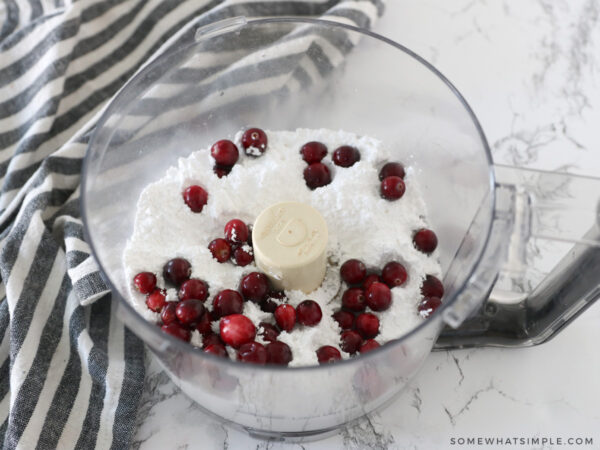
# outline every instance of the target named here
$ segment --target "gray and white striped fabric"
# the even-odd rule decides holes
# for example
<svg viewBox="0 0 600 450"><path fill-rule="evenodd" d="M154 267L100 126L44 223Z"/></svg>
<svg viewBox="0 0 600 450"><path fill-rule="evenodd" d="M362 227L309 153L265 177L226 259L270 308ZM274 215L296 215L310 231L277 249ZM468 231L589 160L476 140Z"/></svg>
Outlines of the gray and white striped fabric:
<svg viewBox="0 0 600 450"><path fill-rule="evenodd" d="M176 42L178 33L193 18L199 26L231 16L322 16L367 28L382 10L382 0L262 0L3 0L0 4L0 424L0 440L6 448L127 448L131 441L144 375L143 343L115 317L108 289L84 240L79 209L80 170L87 144L100 113L117 91L151 56Z"/></svg>

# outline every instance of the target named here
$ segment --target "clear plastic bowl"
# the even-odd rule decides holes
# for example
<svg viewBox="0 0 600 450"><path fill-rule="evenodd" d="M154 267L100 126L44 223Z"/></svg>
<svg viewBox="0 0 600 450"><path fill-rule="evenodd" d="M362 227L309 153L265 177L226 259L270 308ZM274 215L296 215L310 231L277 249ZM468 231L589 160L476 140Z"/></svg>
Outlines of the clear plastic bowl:
<svg viewBox="0 0 600 450"><path fill-rule="evenodd" d="M83 169L82 208L87 238L110 286L121 318L151 349L176 384L204 409L255 434L270 437L302 437L328 432L389 402L411 381L429 353L444 323L442 315L470 285L467 281L478 268L489 239L495 201L493 173L488 145L476 118L462 96L435 68L405 47L373 33L342 24L317 20L283 19L246 20L237 17L196 31L191 26L175 43L128 82L102 116L88 150ZM192 152L249 125L278 131L305 128L341 129L378 138L397 151L396 159L414 168L428 206L430 222L438 234L446 291L443 306L430 318L403 337L365 355L330 365L301 368L284 368L249 365L213 357L171 337L139 316L127 301L127 285L121 260L123 248L132 232L137 199L145 186L163 176L165 169Z"/></svg>

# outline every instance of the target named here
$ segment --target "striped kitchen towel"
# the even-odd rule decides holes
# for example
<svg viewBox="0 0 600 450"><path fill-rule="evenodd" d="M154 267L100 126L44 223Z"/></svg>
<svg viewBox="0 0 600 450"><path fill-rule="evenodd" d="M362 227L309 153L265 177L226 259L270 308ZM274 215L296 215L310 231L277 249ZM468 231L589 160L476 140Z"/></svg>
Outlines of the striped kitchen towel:
<svg viewBox="0 0 600 450"><path fill-rule="evenodd" d="M367 28L382 10L382 0L29 0L4 0L0 5L0 425L0 441L4 448L128 448L131 442L144 375L143 343L116 318L108 290L84 239L79 208L79 188L82 159L99 114L118 90L152 55L177 42L177 36L193 18L198 26L232 16L321 16Z"/></svg>

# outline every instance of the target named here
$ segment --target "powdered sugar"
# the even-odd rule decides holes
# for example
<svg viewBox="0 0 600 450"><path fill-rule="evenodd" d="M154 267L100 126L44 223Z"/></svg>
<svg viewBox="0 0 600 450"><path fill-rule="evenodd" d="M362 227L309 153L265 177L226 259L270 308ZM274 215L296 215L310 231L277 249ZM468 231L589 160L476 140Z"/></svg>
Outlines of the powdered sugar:
<svg viewBox="0 0 600 450"><path fill-rule="evenodd" d="M179 301L177 290L173 288L170 288L166 290L166 301L171 302L175 302Z"/></svg>
<svg viewBox="0 0 600 450"><path fill-rule="evenodd" d="M260 149L252 146L251 146L247 148L246 147L245 151L247 155L256 156L260 156L262 153Z"/></svg>
<svg viewBox="0 0 600 450"><path fill-rule="evenodd" d="M341 131L300 129L295 131L266 132L270 141L266 150L259 158L243 155L228 176L220 179L212 172L213 162L208 149L197 151L168 170L164 178L146 187L138 201L134 231L124 252L124 264L128 280L140 271L150 271L156 274L159 286L165 287L161 267L173 257L184 257L192 264L192 277L205 280L209 284L210 296L205 305L212 310L212 298L223 289L236 289L243 275L256 270L254 263L240 268L231 263L218 263L207 248L209 241L222 236L224 224L235 217L251 224L264 208L281 201L307 202L320 212L327 223L329 234L328 252L329 264L325 280L320 288L308 295L298 291L285 292L293 306L308 298L315 300L322 308L323 318L316 327L296 326L291 333L281 332L279 339L291 346L293 357L292 366L317 364L315 350L324 344L339 347L340 329L330 315L339 308L341 288L338 265L351 257L361 259L369 268L379 270L389 261L396 260L404 264L408 272L408 280L403 286L392 289L393 301L389 310L376 314L381 320L380 334L376 339L381 343L402 336L422 320L415 309L421 297L420 286L425 274L440 276L441 271L435 253L429 257L413 248L412 231L427 225L424 218L426 209L412 172L408 167L406 178L406 194L394 203L380 198L378 172L384 163L397 160L399 152L392 152L376 139ZM306 164L299 153L300 146L309 141L319 141L327 145L329 152L323 162L330 168L333 182L329 185L312 191L307 188L302 174ZM199 184L209 192L208 202L201 213L193 213L183 202L181 191L193 184ZM342 145L352 145L360 150L361 160L348 169L335 166L331 161L332 150ZM244 312L257 326L260 321L274 323L273 314L262 312L254 303L245 302ZM131 286L130 300L139 312L149 320L159 322L159 316L145 307L144 296L136 292ZM233 140L240 149L241 131ZM200 340L192 334L195 345Z"/></svg>

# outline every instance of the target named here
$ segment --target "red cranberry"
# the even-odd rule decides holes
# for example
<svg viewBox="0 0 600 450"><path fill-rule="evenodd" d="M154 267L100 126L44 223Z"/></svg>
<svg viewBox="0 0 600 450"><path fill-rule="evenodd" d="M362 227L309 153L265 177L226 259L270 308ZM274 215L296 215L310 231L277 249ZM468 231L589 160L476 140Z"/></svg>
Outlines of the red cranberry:
<svg viewBox="0 0 600 450"><path fill-rule="evenodd" d="M163 324L168 324L173 322L177 320L176 311L177 304L174 302L167 302L163 308L161 314L161 319Z"/></svg>
<svg viewBox="0 0 600 450"><path fill-rule="evenodd" d="M200 213L205 205L207 204L208 198L208 194L205 189L200 186L196 185L192 185L185 189L183 193L184 203L190 208L192 212L196 213Z"/></svg>
<svg viewBox="0 0 600 450"><path fill-rule="evenodd" d="M432 230L428 229L419 229L413 237L413 242L416 248L422 252L428 254L432 253L436 249L438 242L436 234Z"/></svg>
<svg viewBox="0 0 600 450"><path fill-rule="evenodd" d="M277 325L283 330L288 332L292 330L295 324L296 320L296 312L293 306L288 304L284 304L278 306L275 311L274 314Z"/></svg>
<svg viewBox="0 0 600 450"><path fill-rule="evenodd" d="M319 364L323 364L333 362L342 359L341 354L338 349L334 347L325 345L319 348L316 352Z"/></svg>
<svg viewBox="0 0 600 450"><path fill-rule="evenodd" d="M381 183L380 190L381 196L386 199L391 201L396 200L402 197L405 191L405 186L404 182L401 177L394 176L390 176L385 178Z"/></svg>
<svg viewBox="0 0 600 450"><path fill-rule="evenodd" d="M188 299L178 303L176 309L176 313L177 317L182 324L190 324L196 322L204 314L205 310L203 303L199 300L195 299Z"/></svg>
<svg viewBox="0 0 600 450"><path fill-rule="evenodd" d="M381 181L386 178L390 176L396 176L400 178L404 179L405 175L405 170L402 164L394 162L390 162L385 164L382 168L379 173L379 180Z"/></svg>
<svg viewBox="0 0 600 450"><path fill-rule="evenodd" d="M178 296L180 300L196 299L201 301L205 301L208 296L208 288L207 284L203 281L198 279L190 279L184 282L183 282L178 291Z"/></svg>
<svg viewBox="0 0 600 450"><path fill-rule="evenodd" d="M265 347L261 344L257 342L248 342L240 346L238 350L237 355L239 361L257 364L265 364L267 361L267 351Z"/></svg>
<svg viewBox="0 0 600 450"><path fill-rule="evenodd" d="M244 267L253 262L254 258L253 253L244 249L243 247L237 247L233 252L233 260L237 266Z"/></svg>
<svg viewBox="0 0 600 450"><path fill-rule="evenodd" d="M271 299L267 298L260 302L260 306L261 310L265 312L274 313L275 309L277 308L278 304Z"/></svg>
<svg viewBox="0 0 600 450"><path fill-rule="evenodd" d="M241 141L243 147L247 155L255 156L259 156L266 150L268 141L266 133L262 130L258 128L250 128L244 132Z"/></svg>
<svg viewBox="0 0 600 450"><path fill-rule="evenodd" d="M157 281L156 277L153 273L149 272L142 272L137 274L134 278L134 286L140 293L145 294L149 294L155 289Z"/></svg>
<svg viewBox="0 0 600 450"><path fill-rule="evenodd" d="M167 302L166 301L166 294L165 290L156 288L155 290L146 297L146 304L149 309L155 312L160 312Z"/></svg>
<svg viewBox="0 0 600 450"><path fill-rule="evenodd" d="M347 330L352 328L354 324L354 315L347 311L339 310L333 314L333 318L339 325L342 330Z"/></svg>
<svg viewBox="0 0 600 450"><path fill-rule="evenodd" d="M220 323L220 335L222 340L227 344L234 348L238 348L243 344L254 340L256 333L256 329L252 321L242 314L233 314L221 318Z"/></svg>
<svg viewBox="0 0 600 450"><path fill-rule="evenodd" d="M279 304L283 301L288 300L283 291L273 291L268 294L266 298L260 302L261 311L273 313ZM280 300L278 302L274 301L274 299Z"/></svg>
<svg viewBox="0 0 600 450"><path fill-rule="evenodd" d="M223 166L233 166L237 161L239 156L239 152L235 144L228 140L218 140L211 148L211 155L214 159L217 164Z"/></svg>
<svg viewBox="0 0 600 450"><path fill-rule="evenodd" d="M360 155L359 151L355 148L351 146L341 146L334 151L332 158L333 162L337 165L345 168L350 167L360 160Z"/></svg>
<svg viewBox="0 0 600 450"><path fill-rule="evenodd" d="M424 318L428 317L435 312L435 311L442 303L440 297L426 297L419 303L418 308L419 315Z"/></svg>
<svg viewBox="0 0 600 450"><path fill-rule="evenodd" d="M385 265L382 271L382 276L383 282L391 288L403 285L407 279L407 272L403 265L397 262L393 261Z"/></svg>
<svg viewBox="0 0 600 450"><path fill-rule="evenodd" d="M232 167L228 166L215 165L213 168L213 172L217 175L218 178L223 178L223 177L228 175L231 171Z"/></svg>
<svg viewBox="0 0 600 450"><path fill-rule="evenodd" d="M265 341L272 342L276 340L280 333L278 329L273 325L262 321L259 325L260 330L259 334Z"/></svg>
<svg viewBox="0 0 600 450"><path fill-rule="evenodd" d="M391 292L388 286L382 283L377 282L372 284L366 292L366 303L372 310L377 311L383 311L389 308L392 300Z"/></svg>
<svg viewBox="0 0 600 450"><path fill-rule="evenodd" d="M231 244L241 244L245 243L248 239L249 235L249 231L247 225L242 221L238 219L232 219L225 225L224 230L224 235L226 240Z"/></svg>
<svg viewBox="0 0 600 450"><path fill-rule="evenodd" d="M327 154L327 147L323 144L319 142L314 141L306 143L302 146L301 151L302 156L304 161L310 164L321 162L321 161Z"/></svg>
<svg viewBox="0 0 600 450"><path fill-rule="evenodd" d="M186 259L180 258L174 258L166 263L163 269L163 275L165 280L177 286L181 285L184 281L188 280L191 274L191 265Z"/></svg>
<svg viewBox="0 0 600 450"><path fill-rule="evenodd" d="M423 282L421 286L421 292L424 297L437 297L442 298L444 293L444 288L442 282L436 277L432 275L427 275Z"/></svg>
<svg viewBox="0 0 600 450"><path fill-rule="evenodd" d="M218 238L212 241L211 241L208 247L212 254L213 258L217 260L219 263L223 263L229 260L231 253L231 246L226 240L221 238Z"/></svg>
<svg viewBox="0 0 600 450"><path fill-rule="evenodd" d="M220 344L214 344L204 347L204 352L212 354L219 357L227 358L228 356L227 352L224 345Z"/></svg>
<svg viewBox="0 0 600 450"><path fill-rule="evenodd" d="M380 276L376 274L371 274L366 277L362 284L363 289L368 289L373 283L382 281Z"/></svg>
<svg viewBox="0 0 600 450"><path fill-rule="evenodd" d="M343 263L340 269L340 273L343 280L350 285L353 285L362 283L368 273L366 267L362 261L355 259L350 259Z"/></svg>
<svg viewBox="0 0 600 450"><path fill-rule="evenodd" d="M322 163L313 163L308 166L304 171L304 177L306 184L310 189L314 189L328 185L331 181L331 175L328 167Z"/></svg>
<svg viewBox="0 0 600 450"><path fill-rule="evenodd" d="M286 300L288 298L287 297L284 291L270 291L267 297L272 299L276 299L280 301Z"/></svg>
<svg viewBox="0 0 600 450"><path fill-rule="evenodd" d="M241 314L243 310L243 300L241 295L237 291L226 289L216 295L213 300L213 314L216 319L232 314Z"/></svg>
<svg viewBox="0 0 600 450"><path fill-rule="evenodd" d="M380 345L379 343L373 339L370 339L363 342L359 349L359 353L363 354L373 350L381 346Z"/></svg>
<svg viewBox="0 0 600 450"><path fill-rule="evenodd" d="M366 339L370 339L376 336L379 332L379 319L374 314L368 313L360 313L356 318L356 329L361 336Z"/></svg>
<svg viewBox="0 0 600 450"><path fill-rule="evenodd" d="M343 307L352 311L359 312L364 311L366 307L366 299L364 291L360 288L352 288L345 291L342 297L342 305Z"/></svg>
<svg viewBox="0 0 600 450"><path fill-rule="evenodd" d="M357 352L363 341L361 336L358 332L349 330L342 332L341 337L341 342L340 346L342 350L348 353L353 354Z"/></svg>
<svg viewBox="0 0 600 450"><path fill-rule="evenodd" d="M189 342L191 335L190 331L179 323L177 322L173 322L166 325L162 325L161 329L165 332L175 337L185 341Z"/></svg>
<svg viewBox="0 0 600 450"><path fill-rule="evenodd" d="M312 300L305 300L300 303L296 308L297 321L301 324L307 326L314 326L318 324L321 320L322 316L322 312L319 304Z"/></svg>
<svg viewBox="0 0 600 450"><path fill-rule="evenodd" d="M196 326L197 331L199 331L203 336L207 336L212 334L213 333L211 323L211 315L207 310L200 318L197 323Z"/></svg>
<svg viewBox="0 0 600 450"><path fill-rule="evenodd" d="M267 363L287 366L293 358L292 353L290 347L286 344L279 341L269 343L266 347L267 355Z"/></svg>
<svg viewBox="0 0 600 450"><path fill-rule="evenodd" d="M244 298L244 299L253 301L259 303L266 297L269 291L269 283L268 279L264 274L257 272L253 272L243 277L240 283L240 290Z"/></svg>
<svg viewBox="0 0 600 450"><path fill-rule="evenodd" d="M211 345L224 345L222 340L221 339L217 334L212 333L210 334L205 335L207 336L203 336L203 348L205 348Z"/></svg>

